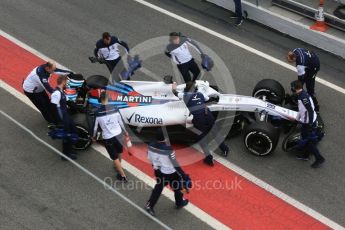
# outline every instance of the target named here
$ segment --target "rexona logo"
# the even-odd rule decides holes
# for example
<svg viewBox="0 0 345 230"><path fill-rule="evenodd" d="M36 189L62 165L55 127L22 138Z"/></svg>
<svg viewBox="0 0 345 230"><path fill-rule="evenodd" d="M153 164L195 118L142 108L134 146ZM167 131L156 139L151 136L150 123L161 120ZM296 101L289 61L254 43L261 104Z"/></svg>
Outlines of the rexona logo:
<svg viewBox="0 0 345 230"><path fill-rule="evenodd" d="M118 95L117 97L117 101L133 103L151 103L152 101L152 97L150 96L142 96L140 95L136 96L122 95Z"/></svg>
<svg viewBox="0 0 345 230"><path fill-rule="evenodd" d="M136 114L134 113L128 118L127 119L130 124L133 118L135 123L147 124L158 125L162 125L163 123L163 122L162 118L157 118L141 116L140 114Z"/></svg>

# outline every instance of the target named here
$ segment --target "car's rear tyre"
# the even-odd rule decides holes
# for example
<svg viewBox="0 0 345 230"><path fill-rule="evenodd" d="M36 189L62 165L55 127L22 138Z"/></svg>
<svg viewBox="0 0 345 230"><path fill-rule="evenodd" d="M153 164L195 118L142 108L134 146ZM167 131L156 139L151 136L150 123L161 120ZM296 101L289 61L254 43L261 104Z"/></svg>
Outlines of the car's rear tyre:
<svg viewBox="0 0 345 230"><path fill-rule="evenodd" d="M78 137L79 137L78 141L74 142L72 147L73 147L74 150L84 150L88 148L92 143L91 135L90 134L88 130L88 129L83 126L79 124L76 124L76 128Z"/></svg>
<svg viewBox="0 0 345 230"><path fill-rule="evenodd" d="M275 127L271 124L266 122L256 122L249 124L244 133L244 143L246 147L249 151L251 153L258 156L265 156L271 154L275 149L277 145L279 138L280 134L279 129Z"/></svg>
<svg viewBox="0 0 345 230"><path fill-rule="evenodd" d="M269 102L278 105L282 105L284 101L285 97L285 90L283 86L277 81L272 79L265 79L260 81L259 81L254 88L252 93L253 97L259 98L260 99L264 99Z"/></svg>

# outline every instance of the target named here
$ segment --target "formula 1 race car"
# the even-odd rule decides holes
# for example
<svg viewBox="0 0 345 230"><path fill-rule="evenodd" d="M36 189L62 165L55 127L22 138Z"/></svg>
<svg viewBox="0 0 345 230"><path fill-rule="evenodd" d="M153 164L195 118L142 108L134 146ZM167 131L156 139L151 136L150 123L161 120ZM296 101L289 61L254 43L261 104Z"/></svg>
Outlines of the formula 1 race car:
<svg viewBox="0 0 345 230"><path fill-rule="evenodd" d="M141 135L147 131L163 126L170 128L169 136L184 137L183 139L193 141L193 135L179 135L182 133L187 134L192 126L192 118L185 104L173 92L171 79L167 78L160 82L144 81L121 81L111 85L104 76L97 75L91 76L85 80L82 75L70 75L67 88L65 92L69 102L69 109L77 125L80 138L75 145L75 149L85 149L91 145L91 136L95 110L100 106L99 96L102 90L106 90L109 98L109 104L117 106L125 123L131 127L133 131ZM283 149L288 152L301 146L301 137L295 121L297 115L296 108L296 103L292 97L286 97L284 89L278 81L266 79L259 82L254 88L252 96L245 96L219 93L217 87L211 85L206 81L196 80L196 86L212 99L207 102L207 106L219 119L224 112L228 114L221 119L225 126L230 127L229 136L242 133L245 147L253 154L260 156L268 155L275 150L282 132L287 133L283 143ZM318 116L318 131L314 138L321 139L324 127L320 116ZM175 89L179 92L183 92L185 84L181 84ZM175 136L175 132L181 132Z"/></svg>

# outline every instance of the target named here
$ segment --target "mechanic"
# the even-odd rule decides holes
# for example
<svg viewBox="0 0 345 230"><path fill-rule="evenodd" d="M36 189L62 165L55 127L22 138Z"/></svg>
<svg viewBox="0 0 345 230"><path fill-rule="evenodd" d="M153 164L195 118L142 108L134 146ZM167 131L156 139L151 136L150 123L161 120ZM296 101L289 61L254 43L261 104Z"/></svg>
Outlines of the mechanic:
<svg viewBox="0 0 345 230"><path fill-rule="evenodd" d="M96 111L96 117L94 127L93 138L94 142L97 134L98 127L100 127L102 132L102 136L104 143L106 149L110 157L114 161L114 166L117 172L117 179L124 182L127 182L127 178L123 169L121 165L121 158L123 150L123 146L122 144L123 140L122 129L127 137L128 133L126 130L120 114L118 108L114 106L108 105L108 96L105 90L100 93L100 98L102 106Z"/></svg>
<svg viewBox="0 0 345 230"><path fill-rule="evenodd" d="M125 50L127 54L128 54L130 50L128 44L115 36L111 36L109 32L104 32L102 35L102 39L101 39L96 42L96 46L94 50L94 55L101 63L105 63L111 75L113 71L117 65L121 60L121 54L120 56L119 46L122 46Z"/></svg>
<svg viewBox="0 0 345 230"><path fill-rule="evenodd" d="M57 86L56 90L52 93L51 98L51 102L55 116L55 123L58 124L62 122L63 124L64 131L70 134L74 133L76 135L77 131L74 123L67 110L66 97L64 93L64 89L66 88L68 78L64 75L59 75L57 81ZM63 141L63 154L74 160L78 158L77 157L72 148L73 141L69 138L64 138ZM62 160L66 160L66 158L62 157L61 158Z"/></svg>
<svg viewBox="0 0 345 230"><path fill-rule="evenodd" d="M54 90L49 83L49 78L52 73L63 74L69 74L73 72L56 68L56 63L48 62L35 68L34 68L26 78L23 83L23 90L25 94L41 113L44 118L48 123L48 128L54 127L54 118L52 117L49 97L46 91L47 91L51 94Z"/></svg>
<svg viewBox="0 0 345 230"><path fill-rule="evenodd" d="M306 141L304 149L306 151L302 154L298 154L297 158L303 160L309 160L309 153L313 154L315 158L315 162L310 166L313 168L318 168L324 163L325 159L320 153L317 147L316 131L317 123L316 125L317 114L315 111L315 107L313 101L310 96L307 92L303 90L303 83L298 80L291 83L291 89L298 97L298 115L296 119L301 125L301 132L302 140Z"/></svg>
<svg viewBox="0 0 345 230"><path fill-rule="evenodd" d="M195 81L199 77L200 73L200 69L198 66L189 50L189 46L193 47L202 57L204 55L202 51L196 42L189 38L184 36L177 32L172 32L169 34L170 38L170 44L166 48L165 54L175 62L185 82L186 83L190 81ZM190 71L194 75L191 79Z"/></svg>
<svg viewBox="0 0 345 230"><path fill-rule="evenodd" d="M156 133L156 140L152 142L148 145L148 159L152 164L156 178L156 184L147 203L145 208L147 212L153 216L155 216L154 207L158 200L165 186L169 184L171 188L174 192L175 198L175 204L177 209L180 209L187 205L190 202L188 200L183 198L183 194L187 192L188 194L190 186L185 186L184 182L191 183L190 177L184 172L176 160L175 153L170 144L168 137L166 138L161 128Z"/></svg>
<svg viewBox="0 0 345 230"><path fill-rule="evenodd" d="M206 105L206 103L209 99L207 95L198 90L194 82L187 82L183 95L176 95L183 99L186 105L190 112L194 116L192 122L194 126L198 131L199 141L200 139L200 145L205 155L204 162L205 163L213 167L213 156L211 152L208 147L209 141L209 136L212 135L215 139L219 136L218 133L218 129L216 124L215 119L212 113ZM229 148L222 140L219 146L222 152L223 156L227 157L229 152ZM173 87L173 91L175 90ZM176 90L174 93L176 94Z"/></svg>
<svg viewBox="0 0 345 230"><path fill-rule="evenodd" d="M319 111L319 105L317 99L315 95L315 79L317 74L320 69L320 61L317 55L313 52L303 48L297 48L293 50L288 52L288 61L291 63L296 63L298 78L303 84L306 84L306 88L308 93L312 98L315 105L316 112L317 111Z"/></svg>

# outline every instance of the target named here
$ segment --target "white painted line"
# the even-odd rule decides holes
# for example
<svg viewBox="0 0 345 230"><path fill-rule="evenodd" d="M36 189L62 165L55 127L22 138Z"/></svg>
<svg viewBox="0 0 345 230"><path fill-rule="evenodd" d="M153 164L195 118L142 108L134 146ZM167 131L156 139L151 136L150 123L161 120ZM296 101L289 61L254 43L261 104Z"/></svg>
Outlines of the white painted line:
<svg viewBox="0 0 345 230"><path fill-rule="evenodd" d="M230 228L191 203L189 203L184 209L186 210L199 219L204 222L212 228L215 229L223 229L225 230ZM153 188L155 184L155 180L140 170L136 168L128 162L122 159L122 165L124 169L142 181L146 184ZM21 93L11 86L4 81L0 80L0 88L1 88L8 92L19 100L26 104L36 111L39 112L38 110L25 95ZM92 144L92 148L106 157L111 160L104 147L98 144ZM173 191L166 189L164 189L162 194L170 200L175 202Z"/></svg>
<svg viewBox="0 0 345 230"><path fill-rule="evenodd" d="M161 13L171 17L203 31L227 42L244 49L263 58L281 66L293 71L296 72L296 68L293 66L276 58L258 50L233 39L215 31L199 24L192 21L162 8L150 3L143 0L132 0L146 6ZM332 83L318 77L317 76L316 81L326 86L343 94L345 94L345 89Z"/></svg>
<svg viewBox="0 0 345 230"><path fill-rule="evenodd" d="M345 230L345 228L319 213L312 209L304 205L286 194L263 181L241 168L221 158L218 158L218 162L257 185L262 188L281 199L298 209L318 220L324 224L334 229L339 229ZM170 12L151 4L141 0L134 0L148 6L152 6L158 8L158 11L163 10L166 14L170 16L169 14L173 15L172 17L177 17L181 19L181 21L186 20L199 26L207 30L204 32L210 31L218 34L229 40L229 42L233 41L240 46L247 47L253 51L249 52L255 53L259 55L257 52L264 54L266 59L271 60L273 62L286 67L287 69L295 70L293 66L272 57L234 40L188 20ZM194 206L194 207L187 209L199 218L214 228L219 229L219 226L224 225L217 220L201 210ZM0 31L0 35L6 38L15 43L21 47L29 51L34 51L34 54L41 58L45 60L51 60L51 59L29 46L1 30ZM35 106L25 98L26 97L4 82L0 81L0 86L25 103L33 107ZM326 81L321 84L328 84L327 86L340 92L345 94L345 89L342 88ZM62 68L66 68L60 64L56 63ZM193 212L197 209L195 213ZM151 182L147 182L148 184Z"/></svg>
<svg viewBox="0 0 345 230"><path fill-rule="evenodd" d="M112 192L121 198L129 204L135 208L143 214L152 220L165 229L169 230L173 229L168 226L156 218L147 213L143 208L139 206L121 193L113 188L111 185L109 185L104 181L75 161L67 157L65 158L83 172L88 175L99 183L103 185L103 187ZM0 109L0 113L15 124L26 132L39 142L50 149L57 154L62 157L65 156L64 154L48 143L46 142L29 129L23 125L15 119Z"/></svg>

